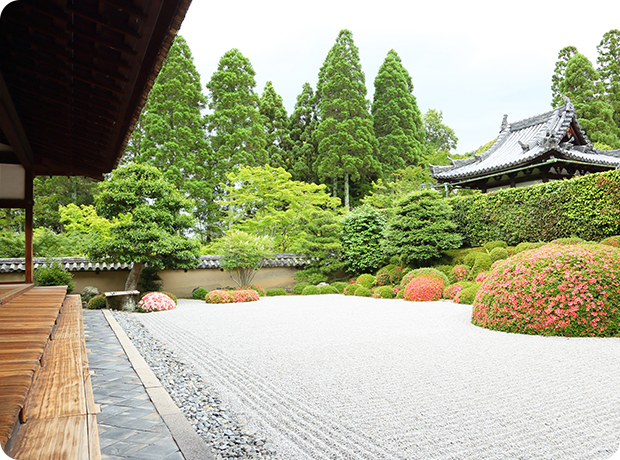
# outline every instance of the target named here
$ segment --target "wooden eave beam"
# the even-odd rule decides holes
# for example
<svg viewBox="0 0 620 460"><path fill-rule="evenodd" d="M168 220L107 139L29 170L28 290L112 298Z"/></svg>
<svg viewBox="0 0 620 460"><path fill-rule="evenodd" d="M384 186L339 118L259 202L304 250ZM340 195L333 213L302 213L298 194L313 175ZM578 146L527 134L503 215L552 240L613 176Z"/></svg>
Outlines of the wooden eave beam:
<svg viewBox="0 0 620 460"><path fill-rule="evenodd" d="M73 25L69 24L67 28L68 31L84 38L102 45L115 50L135 56L138 53L133 49L126 45L122 44L115 43L102 37L98 35L89 33Z"/></svg>
<svg viewBox="0 0 620 460"><path fill-rule="evenodd" d="M34 166L33 156L33 152L18 115L13 104L11 97L1 72L0 73L0 126L3 132L21 163L26 170L32 170Z"/></svg>
<svg viewBox="0 0 620 460"><path fill-rule="evenodd" d="M107 4L121 11L123 11L139 19L146 20L148 17L144 11L134 6L133 2L127 1L106 0L102 0L102 2Z"/></svg>
<svg viewBox="0 0 620 460"><path fill-rule="evenodd" d="M115 25L110 24L105 18L101 17L96 17L89 13L80 10L72 6L68 6L66 10L89 21L93 22L113 31L116 32L133 37L137 39L141 39L141 34L127 26L128 27L122 27Z"/></svg>

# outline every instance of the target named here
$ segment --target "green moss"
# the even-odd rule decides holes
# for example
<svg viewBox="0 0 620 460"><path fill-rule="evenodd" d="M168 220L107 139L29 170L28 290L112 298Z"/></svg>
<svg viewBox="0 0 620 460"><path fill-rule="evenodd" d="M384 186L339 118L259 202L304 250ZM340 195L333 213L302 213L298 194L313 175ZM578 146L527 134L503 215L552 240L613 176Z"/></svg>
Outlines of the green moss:
<svg viewBox="0 0 620 460"><path fill-rule="evenodd" d="M496 241L491 241L484 244L483 247L489 254L493 249L498 248L505 248L508 246L506 242L499 240L494 240Z"/></svg>

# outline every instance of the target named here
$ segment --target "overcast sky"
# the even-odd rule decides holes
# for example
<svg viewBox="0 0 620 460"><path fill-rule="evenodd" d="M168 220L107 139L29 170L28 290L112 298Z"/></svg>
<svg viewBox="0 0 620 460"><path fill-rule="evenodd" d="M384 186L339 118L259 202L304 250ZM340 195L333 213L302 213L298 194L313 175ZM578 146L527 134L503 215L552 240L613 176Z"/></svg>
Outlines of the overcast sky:
<svg viewBox="0 0 620 460"><path fill-rule="evenodd" d="M551 78L559 50L568 45L574 45L595 64L597 55L596 48L605 32L620 27L620 3L616 0L565 1L529 0L506 2L474 0L427 1L423 2L386 0L369 3L342 0L286 1L229 0L225 1L193 0L180 32L189 44L204 87L216 70L220 58L229 49L238 48L251 62L256 72L257 93L261 94L266 82L271 80L290 115L305 80L315 88L320 67L341 29L350 29L359 50L370 102L374 92L374 79L388 51L395 48L412 77L419 108L424 113L429 107L443 111L445 123L456 131L459 141L456 151L462 153L472 150L494 138L498 134L504 112L514 121L551 110Z"/></svg>

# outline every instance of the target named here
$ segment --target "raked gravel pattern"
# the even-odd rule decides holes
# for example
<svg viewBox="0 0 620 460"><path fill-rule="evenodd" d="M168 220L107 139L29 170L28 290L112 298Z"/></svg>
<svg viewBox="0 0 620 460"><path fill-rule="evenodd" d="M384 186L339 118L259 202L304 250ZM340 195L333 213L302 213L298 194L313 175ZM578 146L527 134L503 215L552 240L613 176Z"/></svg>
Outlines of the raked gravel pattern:
<svg viewBox="0 0 620 460"><path fill-rule="evenodd" d="M369 459L482 459L609 459L620 446L620 339L543 337L504 333L479 328L470 324L471 306L442 302L422 303L331 295L271 297L248 303L219 305L181 299L176 310L146 314L131 314L175 357L190 364L236 418L247 424L246 428L269 440L280 459Z"/></svg>

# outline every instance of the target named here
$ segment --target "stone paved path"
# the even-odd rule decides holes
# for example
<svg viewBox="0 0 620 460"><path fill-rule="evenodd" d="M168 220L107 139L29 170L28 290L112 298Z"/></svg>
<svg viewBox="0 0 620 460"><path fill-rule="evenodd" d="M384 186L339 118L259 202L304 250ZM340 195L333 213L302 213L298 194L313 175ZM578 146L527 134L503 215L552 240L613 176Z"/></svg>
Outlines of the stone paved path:
<svg viewBox="0 0 620 460"><path fill-rule="evenodd" d="M470 324L471 307L448 302L420 303L326 295L322 296L262 298L258 303L211 305L198 301L181 300L176 310L136 316L162 343L195 367L205 381L214 386L229 405L254 428L273 441L280 458L289 460L324 459L443 459L541 459L602 460L612 457L620 443L620 339L572 339L509 334L481 329Z"/></svg>
<svg viewBox="0 0 620 460"><path fill-rule="evenodd" d="M134 371L121 346L101 311L91 311L83 310L83 315L89 366L94 373L92 381L95 403L100 404L102 411L97 417L102 460L138 459L143 460L184 460L168 429L155 409L140 380Z"/></svg>

